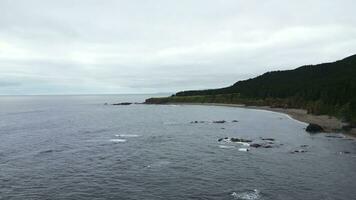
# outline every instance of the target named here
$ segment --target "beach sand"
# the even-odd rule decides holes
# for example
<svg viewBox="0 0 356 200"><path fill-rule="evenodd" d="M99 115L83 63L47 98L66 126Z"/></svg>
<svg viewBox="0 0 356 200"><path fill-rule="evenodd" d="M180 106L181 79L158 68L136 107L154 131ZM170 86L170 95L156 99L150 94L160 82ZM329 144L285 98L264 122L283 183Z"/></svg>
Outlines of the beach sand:
<svg viewBox="0 0 356 200"><path fill-rule="evenodd" d="M217 106L221 106L236 107L250 109L256 109L265 110L287 114L287 115L296 120L307 123L312 123L317 124L323 127L325 131L326 132L330 133L334 133L341 132L343 126L347 124L343 122L335 117L330 116L326 115L316 115L308 114L306 110L300 109L277 108L275 108L264 106L248 106L241 104L230 104L208 103L175 103L173 104L182 105L196 105ZM356 136L356 129L352 129L351 131L346 132L346 134L350 134L351 135Z"/></svg>

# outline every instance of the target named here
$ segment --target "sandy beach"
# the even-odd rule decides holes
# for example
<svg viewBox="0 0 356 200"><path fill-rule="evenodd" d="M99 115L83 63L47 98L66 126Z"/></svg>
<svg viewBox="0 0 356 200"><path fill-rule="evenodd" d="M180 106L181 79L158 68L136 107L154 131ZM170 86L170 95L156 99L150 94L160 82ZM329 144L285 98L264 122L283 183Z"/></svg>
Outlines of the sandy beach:
<svg viewBox="0 0 356 200"><path fill-rule="evenodd" d="M334 133L341 132L342 128L343 125L347 125L335 117L324 115L316 115L308 114L306 110L300 109L295 109L277 108L273 108L265 106L248 106L241 104L230 104L208 103L175 103L173 104L184 105L197 105L216 106L239 107L239 108L254 109L265 110L269 111L282 113L286 114L292 118L299 121L307 123L312 123L317 124L323 127L325 131L326 132L330 133ZM356 130L355 128L350 131L344 133L354 136L356 136Z"/></svg>

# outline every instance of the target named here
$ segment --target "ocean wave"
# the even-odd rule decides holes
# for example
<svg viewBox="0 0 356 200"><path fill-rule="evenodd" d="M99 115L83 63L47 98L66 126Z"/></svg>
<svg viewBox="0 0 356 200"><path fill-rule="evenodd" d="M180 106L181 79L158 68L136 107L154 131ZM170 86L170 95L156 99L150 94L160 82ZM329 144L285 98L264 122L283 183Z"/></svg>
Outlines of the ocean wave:
<svg viewBox="0 0 356 200"><path fill-rule="evenodd" d="M122 143L126 142L128 140L124 139L110 139L111 142Z"/></svg>
<svg viewBox="0 0 356 200"><path fill-rule="evenodd" d="M260 191L256 189L254 189L254 190L242 192L236 193L238 192L234 192L230 195L232 196L236 199L241 200L257 200L261 198Z"/></svg>
<svg viewBox="0 0 356 200"><path fill-rule="evenodd" d="M27 114L42 113L46 111L43 110L28 110L30 111L25 111L13 112L5 113L8 115L20 115Z"/></svg>

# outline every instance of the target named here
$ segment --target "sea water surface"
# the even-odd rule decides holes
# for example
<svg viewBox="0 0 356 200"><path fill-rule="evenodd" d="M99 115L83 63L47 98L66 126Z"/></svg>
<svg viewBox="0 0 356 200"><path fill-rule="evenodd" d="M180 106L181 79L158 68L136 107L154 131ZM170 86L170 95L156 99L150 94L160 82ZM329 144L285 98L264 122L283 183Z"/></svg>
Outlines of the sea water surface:
<svg viewBox="0 0 356 200"><path fill-rule="evenodd" d="M356 140L337 134L338 138L326 137L332 134L321 134L311 135L305 132L306 124L296 121L283 114L249 109L211 106L187 105L183 106L165 105L146 105L112 106L103 104L127 101L140 102L150 96L140 95L104 95L100 96L0 96L0 199L12 200L49 199L53 200L62 199L84 200L99 199L152 200L187 199L279 199L283 200L294 199L356 199ZM254 148L250 147L250 151L240 151L249 147L242 145L217 140L225 137L232 137L248 139L261 142L262 138L273 138L273 148ZM211 123L217 120L225 120L227 123ZM307 152L301 153L292 153L302 149ZM204 121L204 123L190 123L193 121Z"/></svg>

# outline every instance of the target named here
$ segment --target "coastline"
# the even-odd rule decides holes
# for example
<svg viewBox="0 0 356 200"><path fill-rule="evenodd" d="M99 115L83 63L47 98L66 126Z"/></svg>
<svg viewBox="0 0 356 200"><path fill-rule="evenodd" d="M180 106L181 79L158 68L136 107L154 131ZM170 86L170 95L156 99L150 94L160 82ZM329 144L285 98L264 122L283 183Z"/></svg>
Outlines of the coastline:
<svg viewBox="0 0 356 200"><path fill-rule="evenodd" d="M308 114L306 110L301 109L279 108L274 108L266 106L248 106L241 104L234 104L212 103L167 103L167 105L196 105L213 106L217 106L234 107L250 109L263 110L274 112L282 113L287 115L293 119L307 124L312 123L317 124L323 127L326 133L336 133L341 132L345 134L350 135L356 137L356 129L352 129L351 131L342 131L342 126L347 125L335 117L330 116L326 115L316 115Z"/></svg>

